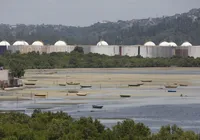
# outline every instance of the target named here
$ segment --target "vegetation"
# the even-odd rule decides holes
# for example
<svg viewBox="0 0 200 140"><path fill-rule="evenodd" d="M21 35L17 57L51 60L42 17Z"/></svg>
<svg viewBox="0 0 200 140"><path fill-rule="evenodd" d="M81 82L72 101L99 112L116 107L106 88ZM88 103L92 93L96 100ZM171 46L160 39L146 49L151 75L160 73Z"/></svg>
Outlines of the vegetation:
<svg viewBox="0 0 200 140"><path fill-rule="evenodd" d="M126 120L123 122L118 124L111 129L104 127L98 120L94 120L91 118L81 118L77 120L72 119L68 114L61 112L54 113L48 112L43 113L39 110L35 110L31 117L24 114L16 113L4 113L0 114L0 139L5 140L198 140L198 135L191 131L184 131L180 128L175 125L171 126L164 126L160 129L158 133L152 134L148 127L141 123L136 123L132 120Z"/></svg>
<svg viewBox="0 0 200 140"><path fill-rule="evenodd" d="M16 53L12 54L8 52L1 56L0 57L0 64L6 68L10 68L12 72L14 72L15 76L19 77L23 75L24 73L24 69L43 69L64 68L113 68L122 67L126 68L145 67L168 67L172 66L183 67L199 67L200 65L200 58L195 59L191 57L185 58L176 57L170 58L145 58L139 57L117 56L110 56L88 53L90 54L82 54L81 49L77 49L77 51L73 51L72 53L60 53L42 54L36 53L34 52L26 54L22 54Z"/></svg>
<svg viewBox="0 0 200 140"><path fill-rule="evenodd" d="M14 27L9 25L1 24L0 27L0 40L6 40L12 43L17 40L24 40L30 43L36 40L44 41L45 44L54 44L56 41L61 39L65 41L69 44L96 44L101 38L105 40L110 44L122 44L126 45L135 44L144 44L144 42L151 40L157 44L163 41L173 41L180 45L182 43L185 41L189 41L195 45L200 45L200 38L199 40L200 33L200 9L194 9L186 13L169 17L153 18L137 20L124 21L101 23L97 23L93 25L86 27L73 27L58 25L27 25L19 24Z"/></svg>

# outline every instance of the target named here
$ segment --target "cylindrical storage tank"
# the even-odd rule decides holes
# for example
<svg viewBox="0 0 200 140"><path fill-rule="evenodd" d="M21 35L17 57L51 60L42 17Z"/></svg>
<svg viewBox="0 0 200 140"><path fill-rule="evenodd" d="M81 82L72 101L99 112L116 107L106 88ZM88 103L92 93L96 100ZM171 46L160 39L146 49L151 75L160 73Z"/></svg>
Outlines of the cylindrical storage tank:
<svg viewBox="0 0 200 140"><path fill-rule="evenodd" d="M25 46L30 45L25 41L17 41L13 43L13 46Z"/></svg>
<svg viewBox="0 0 200 140"><path fill-rule="evenodd" d="M183 47L188 47L193 45L189 42L185 42L180 46Z"/></svg>
<svg viewBox="0 0 200 140"><path fill-rule="evenodd" d="M102 40L96 44L98 45L96 46L108 46L108 43Z"/></svg>
<svg viewBox="0 0 200 140"><path fill-rule="evenodd" d="M199 58L200 56L200 46L189 46L188 49L188 56L196 58Z"/></svg>
<svg viewBox="0 0 200 140"><path fill-rule="evenodd" d="M177 44L174 42L169 42L169 45L174 48L173 49L172 52L173 50L173 56L177 55L176 54L175 49L176 51Z"/></svg>
<svg viewBox="0 0 200 140"><path fill-rule="evenodd" d="M158 57L169 58L171 58L174 54L173 49L174 48L170 46L166 46L160 47L158 46Z"/></svg>
<svg viewBox="0 0 200 140"><path fill-rule="evenodd" d="M175 55L179 57L188 57L188 47L184 47L180 46L182 47L176 47L175 50Z"/></svg>
<svg viewBox="0 0 200 140"><path fill-rule="evenodd" d="M91 53L95 53L102 54L110 56L119 55L119 46L92 46L91 49Z"/></svg>
<svg viewBox="0 0 200 140"><path fill-rule="evenodd" d="M32 43L32 46L44 46L44 43L40 41L36 41Z"/></svg>
<svg viewBox="0 0 200 140"><path fill-rule="evenodd" d="M58 41L53 45L58 46L67 46L67 43L63 41L60 40Z"/></svg>
<svg viewBox="0 0 200 140"><path fill-rule="evenodd" d="M120 47L121 49L121 55L124 56L130 56L131 57L139 55L138 54L138 46L134 45L136 46L120 46L119 51L120 53Z"/></svg>
<svg viewBox="0 0 200 140"><path fill-rule="evenodd" d="M140 55L145 58L148 58L146 57L150 58L154 57L152 56L153 54L153 49L151 49L155 46L140 46Z"/></svg>
<svg viewBox="0 0 200 140"><path fill-rule="evenodd" d="M67 44L66 51L66 52L70 53L74 50L76 46L68 45Z"/></svg>
<svg viewBox="0 0 200 140"><path fill-rule="evenodd" d="M164 41L160 43L159 46L163 46L162 47L166 46L170 46L170 44L168 42Z"/></svg>
<svg viewBox="0 0 200 140"><path fill-rule="evenodd" d="M155 46L156 46L154 42L150 41L147 42L143 45L146 46L150 46L148 47Z"/></svg>
<svg viewBox="0 0 200 140"><path fill-rule="evenodd" d="M0 44L0 55L4 54L8 49L9 45L10 46L9 42L5 41L1 41Z"/></svg>

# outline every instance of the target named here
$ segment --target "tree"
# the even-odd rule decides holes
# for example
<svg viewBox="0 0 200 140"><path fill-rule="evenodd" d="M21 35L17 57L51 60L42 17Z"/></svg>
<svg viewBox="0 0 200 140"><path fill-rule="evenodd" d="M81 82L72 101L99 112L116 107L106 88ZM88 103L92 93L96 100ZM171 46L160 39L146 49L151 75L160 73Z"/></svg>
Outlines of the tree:
<svg viewBox="0 0 200 140"><path fill-rule="evenodd" d="M74 50L73 51L73 52L84 53L84 51L82 47L76 46Z"/></svg>
<svg viewBox="0 0 200 140"><path fill-rule="evenodd" d="M11 60L9 64L10 71L13 75L15 77L19 78L23 76L24 76L25 72L24 66L25 67L22 61L15 60Z"/></svg>

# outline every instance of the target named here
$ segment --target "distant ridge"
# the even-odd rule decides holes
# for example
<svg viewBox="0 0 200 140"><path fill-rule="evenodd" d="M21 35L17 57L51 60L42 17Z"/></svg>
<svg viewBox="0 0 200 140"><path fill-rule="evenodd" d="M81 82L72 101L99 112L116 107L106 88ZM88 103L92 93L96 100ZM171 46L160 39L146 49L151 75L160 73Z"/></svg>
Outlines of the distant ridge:
<svg viewBox="0 0 200 140"><path fill-rule="evenodd" d="M63 40L70 44L96 44L99 40L99 36L105 40L110 44L122 44L126 45L137 44L142 44L145 42L150 40L155 42L157 44L163 41L172 41L180 44L185 41L188 41L195 45L200 44L200 9L193 9L188 12L180 14L176 14L173 16L168 16L157 18L135 19L124 21L120 20L116 22L107 21L99 22L87 27L78 27L58 25L23 25L25 24L12 25L0 24L0 40L6 40L11 44L17 40L25 40L30 44L36 40L40 40L47 44L54 44L58 40Z"/></svg>

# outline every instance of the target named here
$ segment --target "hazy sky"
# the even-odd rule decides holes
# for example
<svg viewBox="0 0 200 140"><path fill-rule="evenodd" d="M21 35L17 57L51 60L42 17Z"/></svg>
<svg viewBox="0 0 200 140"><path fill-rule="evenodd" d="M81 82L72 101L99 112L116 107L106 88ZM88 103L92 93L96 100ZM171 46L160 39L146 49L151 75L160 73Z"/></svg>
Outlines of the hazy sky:
<svg viewBox="0 0 200 140"><path fill-rule="evenodd" d="M153 17L157 17L165 15L172 15L178 13L186 12L193 8L200 8L200 0L0 0L0 6L1 4L0 13L1 18L0 23L13 24L19 23L30 24L58 24L80 26L87 26L99 21L108 20L110 21L125 20Z"/></svg>

